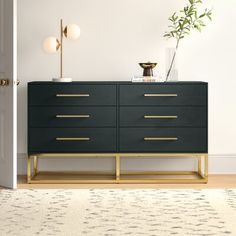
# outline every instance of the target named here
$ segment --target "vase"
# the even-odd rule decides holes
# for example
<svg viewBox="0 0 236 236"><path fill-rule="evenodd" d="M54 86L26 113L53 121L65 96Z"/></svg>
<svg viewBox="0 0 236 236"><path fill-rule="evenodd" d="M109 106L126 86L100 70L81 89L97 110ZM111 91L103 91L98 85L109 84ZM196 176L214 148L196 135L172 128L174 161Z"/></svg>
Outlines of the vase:
<svg viewBox="0 0 236 236"><path fill-rule="evenodd" d="M175 48L166 48L165 56L166 58L166 76L167 78L167 74L169 70L175 53ZM177 60L177 56L175 56L175 58L173 62L172 68L168 77L167 82L170 81L178 81L178 77Z"/></svg>

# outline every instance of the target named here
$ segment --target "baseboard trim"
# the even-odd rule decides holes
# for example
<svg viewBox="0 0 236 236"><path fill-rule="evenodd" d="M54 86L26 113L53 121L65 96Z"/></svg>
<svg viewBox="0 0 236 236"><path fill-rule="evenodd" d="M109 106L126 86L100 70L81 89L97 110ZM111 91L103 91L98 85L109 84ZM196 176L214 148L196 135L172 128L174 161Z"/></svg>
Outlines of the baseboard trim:
<svg viewBox="0 0 236 236"><path fill-rule="evenodd" d="M236 158L236 154L209 154L209 157L212 158Z"/></svg>
<svg viewBox="0 0 236 236"><path fill-rule="evenodd" d="M107 160L110 158L100 158L99 160L90 158L89 159L83 158L79 159L75 157L65 158L59 158L55 167L55 158L47 158L47 160L43 160L40 165L43 170L51 170L55 171L66 170L83 170L94 170L103 171L110 170L114 168L114 159ZM177 165L177 170L179 170L178 167L183 167L189 168L193 171L195 164L192 159L186 160L186 158L174 159L168 159L158 159L160 160L151 159L147 163L146 159L142 160L138 159L138 161L134 163L134 159L130 160L131 159L124 160L123 163L127 169L133 169L142 170L143 166L147 167L147 170L153 170L153 166L157 167L159 171L160 170L166 170L167 168L171 170L175 170ZM231 175L236 174L236 154L209 154L209 174L218 174ZM26 166L27 154L23 153L18 153L18 175L26 175ZM67 162L68 158L71 161ZM122 168L125 170L126 168Z"/></svg>

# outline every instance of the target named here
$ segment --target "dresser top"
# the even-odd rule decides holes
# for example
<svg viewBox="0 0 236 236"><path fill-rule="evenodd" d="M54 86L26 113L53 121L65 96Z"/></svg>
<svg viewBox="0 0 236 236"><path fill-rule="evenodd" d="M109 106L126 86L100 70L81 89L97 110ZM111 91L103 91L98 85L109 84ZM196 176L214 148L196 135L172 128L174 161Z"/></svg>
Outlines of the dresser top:
<svg viewBox="0 0 236 236"><path fill-rule="evenodd" d="M207 82L197 81L186 81L168 82L141 82L123 81L80 81L66 82L62 82L44 81L32 81L34 82L30 82L27 84L42 85L42 84L45 85L58 84L62 85L63 84L67 85L72 84L93 84L112 84L116 85L117 84L123 85L140 84L141 85L146 84L144 85L155 84L161 85L163 84L168 85L166 84L175 85L195 85L207 84Z"/></svg>

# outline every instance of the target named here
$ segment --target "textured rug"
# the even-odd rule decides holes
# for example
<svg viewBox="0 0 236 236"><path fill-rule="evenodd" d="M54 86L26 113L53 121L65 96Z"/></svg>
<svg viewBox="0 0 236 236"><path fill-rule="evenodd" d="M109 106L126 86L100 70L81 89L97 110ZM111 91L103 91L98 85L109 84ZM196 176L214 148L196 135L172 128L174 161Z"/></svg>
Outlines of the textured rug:
<svg viewBox="0 0 236 236"><path fill-rule="evenodd" d="M71 236L81 236L79 235L98 236L128 235L169 236L177 235L184 236L213 236L236 235L236 189L215 190L207 189L203 190L181 189L81 189L74 189L68 190L64 189L52 190L0 190L0 236L9 236L13 235L22 236L42 235Z"/></svg>

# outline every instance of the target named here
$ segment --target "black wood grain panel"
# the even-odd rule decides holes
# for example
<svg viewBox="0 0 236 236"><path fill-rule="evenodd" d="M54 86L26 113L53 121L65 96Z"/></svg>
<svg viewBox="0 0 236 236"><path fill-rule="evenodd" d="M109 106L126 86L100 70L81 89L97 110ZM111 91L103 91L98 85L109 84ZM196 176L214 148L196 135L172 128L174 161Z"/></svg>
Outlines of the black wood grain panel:
<svg viewBox="0 0 236 236"><path fill-rule="evenodd" d="M129 152L145 152L168 153L207 152L207 108L207 83L199 82L142 83L132 83L127 81L119 82L112 81L92 82L84 82L60 83L48 82L33 82L28 84L28 149L29 153L61 153L80 153L84 152L88 153ZM56 141L56 137L89 137L90 141ZM143 137L177 137L179 140L157 141L144 141ZM178 119L144 119L143 115L156 116L178 116ZM90 115L90 118L56 118L57 114L62 115ZM145 92L147 94L177 94L177 97L144 97ZM56 94L90 94L86 97L57 97Z"/></svg>
<svg viewBox="0 0 236 236"><path fill-rule="evenodd" d="M75 106L71 107L65 106L61 107L29 107L29 126L32 127L100 127L104 126L109 127L116 127L116 107L93 107ZM68 117L64 118L57 117L57 115L86 115L90 117L76 117L72 118Z"/></svg>
<svg viewBox="0 0 236 236"><path fill-rule="evenodd" d="M29 102L29 106L39 105L50 106L56 105L58 106L89 105L116 105L116 85L86 85L80 84L82 85L68 84L55 84L43 84L41 85L29 84L28 96ZM89 97L57 97L56 94L89 94Z"/></svg>
<svg viewBox="0 0 236 236"><path fill-rule="evenodd" d="M61 153L87 152L85 153L94 152L116 152L116 128L30 128L29 133L29 143L28 145L29 153L40 152L58 153L63 152ZM90 138L90 141L57 141L56 138Z"/></svg>
<svg viewBox="0 0 236 236"><path fill-rule="evenodd" d="M134 84L132 85L120 85L120 105L131 105L135 106L140 105L157 105L161 106L166 105L164 106L175 105L207 105L207 96L206 98L207 91L207 85L167 85L169 84L157 85L154 84L150 85ZM144 94L177 94L177 97L145 97Z"/></svg>
<svg viewBox="0 0 236 236"><path fill-rule="evenodd" d="M178 152L185 153L192 152L207 153L207 132L205 128L160 128L156 129L152 128L120 128L120 152L149 152L178 153ZM153 137L164 138L179 138L175 141L144 141L144 137L150 137L155 138Z"/></svg>
<svg viewBox="0 0 236 236"><path fill-rule="evenodd" d="M206 127L207 123L206 117L207 109L206 107L190 107L174 106L176 107L171 106L163 107L164 106L156 107L150 107L146 106L144 107L120 107L120 126L125 127L159 127L163 126L170 127L177 127L175 126L184 127ZM151 119L143 116L159 116L159 117ZM173 118L160 118L160 116L170 116Z"/></svg>
<svg viewBox="0 0 236 236"><path fill-rule="evenodd" d="M99 80L93 81L86 81L88 80L80 81L75 81L77 80L70 82L64 82L63 81L63 85L67 85L67 84L71 86L72 85L112 85L132 85L136 83L129 81L131 80L123 81L117 81L113 80L107 81L97 81ZM158 86L167 85L204 85L208 83L201 81L169 81L167 82L143 82L140 84L145 85L160 85ZM62 84L61 82L45 81L33 81L28 83L28 84L41 85L60 85Z"/></svg>

